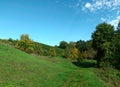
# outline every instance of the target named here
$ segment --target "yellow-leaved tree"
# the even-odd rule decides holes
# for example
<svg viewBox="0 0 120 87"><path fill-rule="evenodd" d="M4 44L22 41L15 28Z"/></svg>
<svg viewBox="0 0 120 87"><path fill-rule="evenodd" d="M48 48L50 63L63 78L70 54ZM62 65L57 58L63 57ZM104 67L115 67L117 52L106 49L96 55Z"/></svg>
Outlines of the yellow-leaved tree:
<svg viewBox="0 0 120 87"><path fill-rule="evenodd" d="M77 48L73 48L71 56L71 58L75 58L79 63L82 57L81 53L80 52Z"/></svg>
<svg viewBox="0 0 120 87"><path fill-rule="evenodd" d="M56 52L55 47L51 47L50 50L50 57L55 57L56 56Z"/></svg>
<svg viewBox="0 0 120 87"><path fill-rule="evenodd" d="M29 37L30 36L26 34L22 34L19 41L18 40L15 47L19 49L28 53L33 53L34 51L34 47L33 49L34 43Z"/></svg>

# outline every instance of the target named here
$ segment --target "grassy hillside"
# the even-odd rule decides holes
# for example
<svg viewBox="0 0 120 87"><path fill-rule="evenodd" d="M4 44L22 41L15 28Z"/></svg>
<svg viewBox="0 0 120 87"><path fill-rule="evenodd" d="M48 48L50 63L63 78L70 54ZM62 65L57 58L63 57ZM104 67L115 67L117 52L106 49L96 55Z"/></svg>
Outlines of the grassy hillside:
<svg viewBox="0 0 120 87"><path fill-rule="evenodd" d="M42 43L36 42L34 42L34 51L36 52L33 52L37 55L39 54L37 53L40 46L42 50L42 54L40 55L48 56L49 56L50 51L49 53L50 49L51 48L54 46L50 46ZM0 39L0 43L2 44L9 45L14 47L17 41L18 40L8 39L9 40L5 39ZM56 56L63 56L63 54L64 50L60 48L56 47L55 46Z"/></svg>
<svg viewBox="0 0 120 87"><path fill-rule="evenodd" d="M65 59L59 58L51 58L43 56L38 57L38 56L28 54L11 47L2 45L0 43L0 87L108 87L106 86L110 87L109 85L99 78L95 72L94 71L95 68L82 66L83 67L78 67L69 62Z"/></svg>
<svg viewBox="0 0 120 87"><path fill-rule="evenodd" d="M4 87L8 85L13 85L19 87L40 87L53 86L61 86L64 82L66 79L67 74L72 71L75 67L71 64L69 63L65 64L65 62L60 63L61 61L62 60L57 59L54 61L47 61L37 57L29 55L25 53L10 47L5 46L1 45L0 46L0 87Z"/></svg>

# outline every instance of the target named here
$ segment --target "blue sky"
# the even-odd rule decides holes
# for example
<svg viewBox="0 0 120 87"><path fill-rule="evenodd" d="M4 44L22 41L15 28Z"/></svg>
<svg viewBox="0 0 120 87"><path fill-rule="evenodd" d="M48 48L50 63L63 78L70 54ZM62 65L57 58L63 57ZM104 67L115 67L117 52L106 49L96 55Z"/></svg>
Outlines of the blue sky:
<svg viewBox="0 0 120 87"><path fill-rule="evenodd" d="M120 0L0 0L0 38L4 39L11 38L15 39L19 39L21 34L29 34L30 38L35 41L43 43L50 45L58 45L60 41L64 40L68 42L71 41L77 41L81 39L83 40L87 40L91 39L91 34L95 29L96 25L104 21L113 25L116 27L117 24L120 19Z"/></svg>

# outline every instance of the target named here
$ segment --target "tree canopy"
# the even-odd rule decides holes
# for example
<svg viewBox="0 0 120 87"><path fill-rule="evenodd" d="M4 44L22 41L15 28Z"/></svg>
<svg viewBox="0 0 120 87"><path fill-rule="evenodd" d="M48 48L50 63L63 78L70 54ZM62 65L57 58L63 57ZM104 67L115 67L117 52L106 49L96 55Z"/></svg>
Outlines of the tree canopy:
<svg viewBox="0 0 120 87"><path fill-rule="evenodd" d="M92 44L93 48L97 51L96 59L97 57L97 65L99 68L101 61L102 63L105 56L106 58L106 53L105 53L109 48L112 37L113 39L114 31L114 27L111 25L104 22L104 23L99 24L96 28L96 31L92 34L92 38L93 42Z"/></svg>
<svg viewBox="0 0 120 87"><path fill-rule="evenodd" d="M61 41L59 45L59 48L65 49L68 45L69 44L65 41Z"/></svg>

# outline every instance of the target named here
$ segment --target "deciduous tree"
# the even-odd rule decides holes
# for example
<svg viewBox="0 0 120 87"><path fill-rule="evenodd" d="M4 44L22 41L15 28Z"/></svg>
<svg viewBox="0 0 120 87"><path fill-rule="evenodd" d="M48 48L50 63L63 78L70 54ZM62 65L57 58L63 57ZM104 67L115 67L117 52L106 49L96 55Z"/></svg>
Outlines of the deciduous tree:
<svg viewBox="0 0 120 87"><path fill-rule="evenodd" d="M56 52L55 47L51 47L50 50L50 57L55 57L56 56Z"/></svg>
<svg viewBox="0 0 120 87"><path fill-rule="evenodd" d="M114 34L114 37L112 41L113 50L112 53L113 54L112 58L112 62L113 66L114 66L118 69L120 69L120 21L119 21L117 29Z"/></svg>
<svg viewBox="0 0 120 87"><path fill-rule="evenodd" d="M106 23L102 23L100 24L96 27L96 31L92 34L92 38L93 42L92 44L93 48L97 51L97 57L96 55L97 61L97 66L99 67L101 62L103 59L103 57L104 59L106 55L107 57L108 59L108 57L105 52L106 52L109 47L111 45L107 44L110 43L114 34L114 27L111 25ZM105 50L106 48L106 51Z"/></svg>
<svg viewBox="0 0 120 87"><path fill-rule="evenodd" d="M20 49L28 53L33 53L34 51L33 47L34 45L33 41L28 37L30 36L26 34L22 34L20 39L16 44L16 48Z"/></svg>
<svg viewBox="0 0 120 87"><path fill-rule="evenodd" d="M66 49L66 48L68 45L69 44L65 41L61 41L59 45L59 48Z"/></svg>

